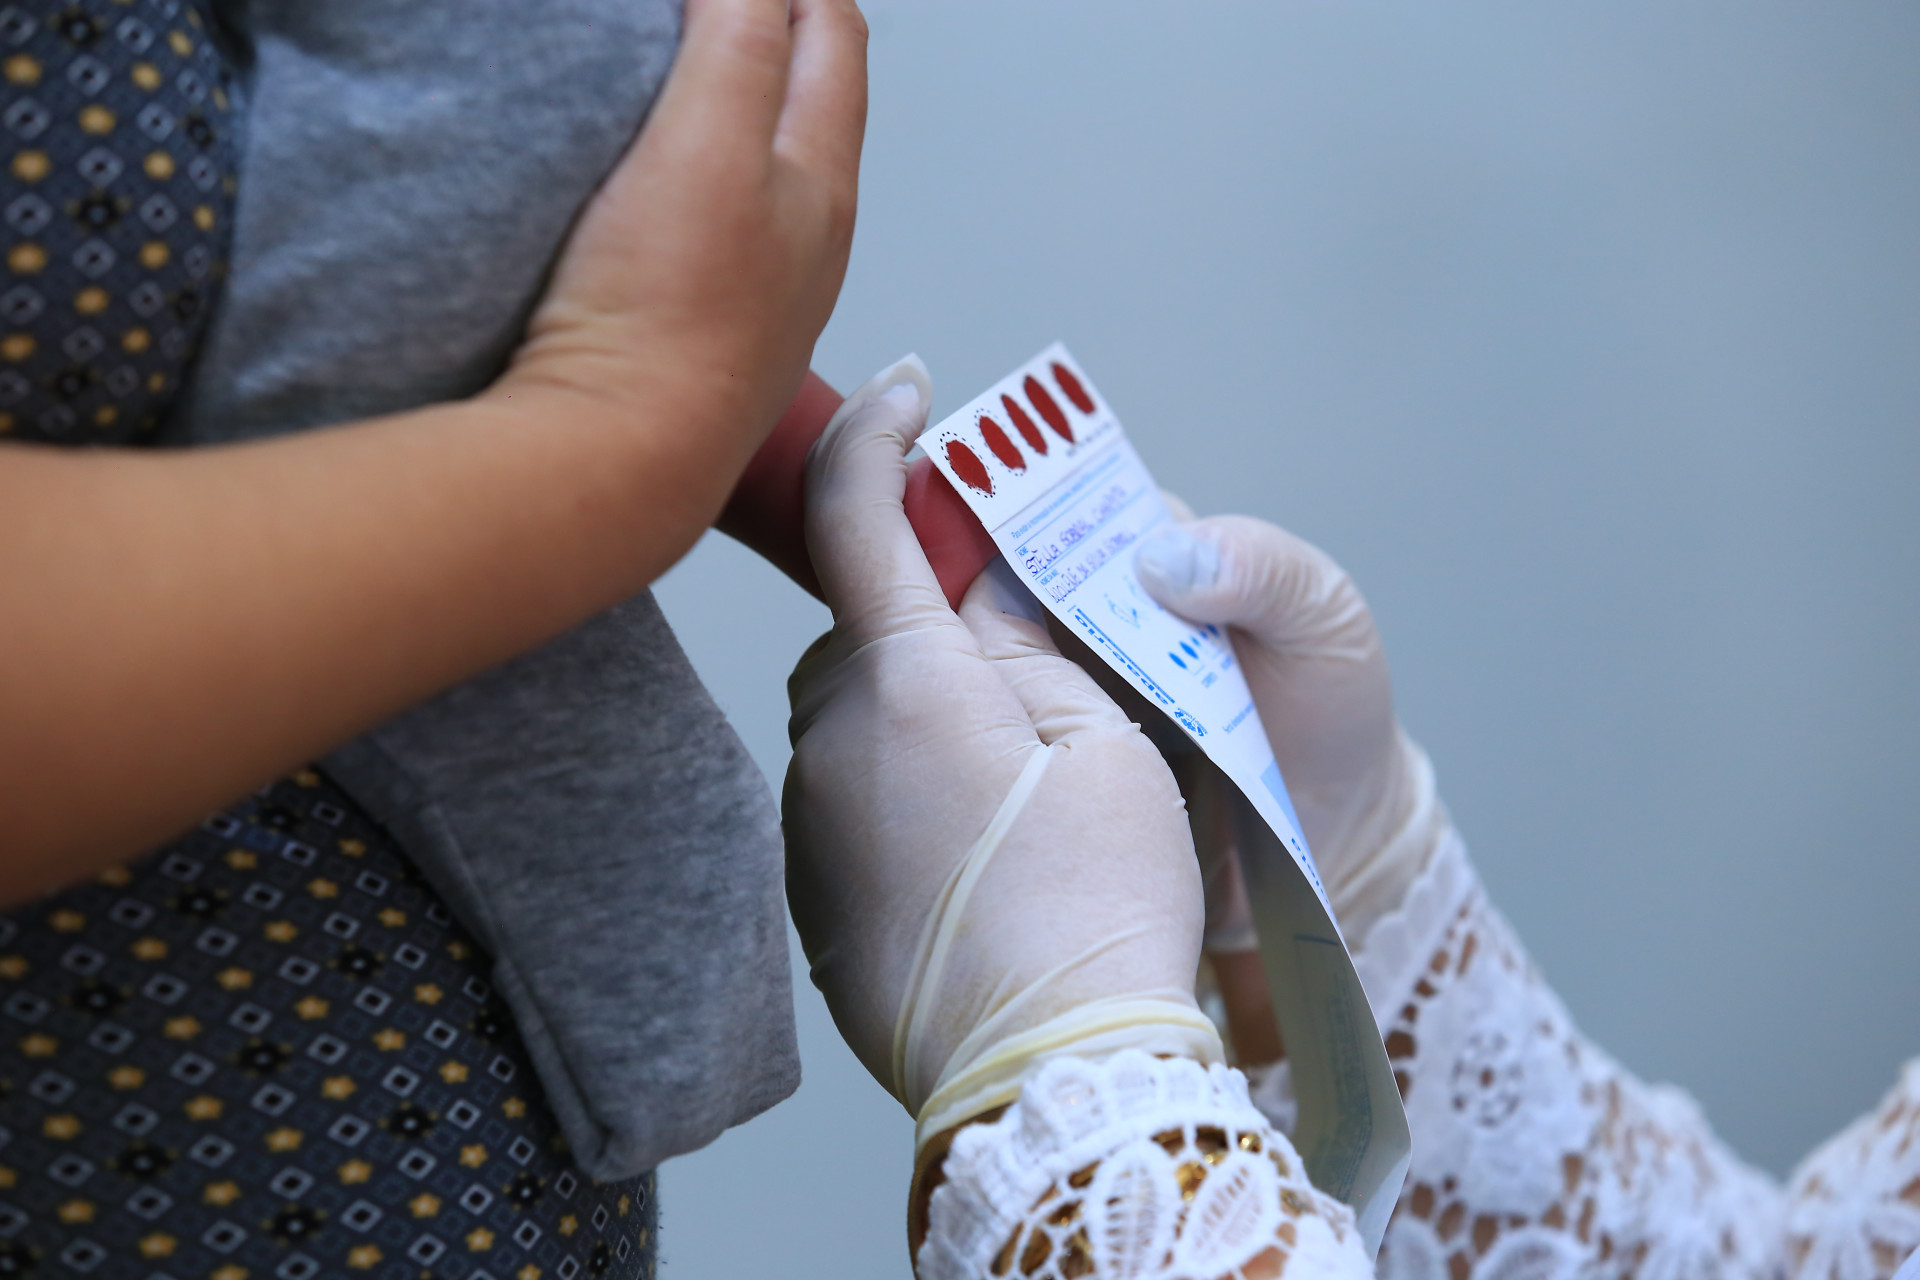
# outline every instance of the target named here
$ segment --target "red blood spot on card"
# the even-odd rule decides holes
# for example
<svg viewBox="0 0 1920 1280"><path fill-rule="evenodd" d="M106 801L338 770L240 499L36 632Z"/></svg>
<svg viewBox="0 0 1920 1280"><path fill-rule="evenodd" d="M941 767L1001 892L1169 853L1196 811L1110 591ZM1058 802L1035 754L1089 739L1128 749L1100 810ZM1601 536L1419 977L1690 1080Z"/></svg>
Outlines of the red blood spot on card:
<svg viewBox="0 0 1920 1280"><path fill-rule="evenodd" d="M962 481L983 494L991 495L993 491L993 482L983 463L969 447L957 440L950 440L946 447L947 459L953 471Z"/></svg>
<svg viewBox="0 0 1920 1280"><path fill-rule="evenodd" d="M1065 414L1040 382L1031 375L1023 381L1023 391L1044 420L1065 440L1071 445L1074 441L1074 437Z"/></svg>
<svg viewBox="0 0 1920 1280"><path fill-rule="evenodd" d="M1011 396L1002 395L1002 403L1013 424L1027 444L1042 456L1047 454L1048 446L1044 435L1023 408Z"/></svg>
<svg viewBox="0 0 1920 1280"><path fill-rule="evenodd" d="M991 451L1009 470L1018 473L1024 472L1026 465L1024 457L996 422L983 414L978 421L984 441Z"/></svg>
<svg viewBox="0 0 1920 1280"><path fill-rule="evenodd" d="M1051 366L1051 370L1057 383L1070 401L1084 414L1093 414L1095 407L1092 398L1072 372L1056 361Z"/></svg>
<svg viewBox="0 0 1920 1280"><path fill-rule="evenodd" d="M935 468L931 459L921 457L911 467L902 504L950 606L956 608L973 580L998 554L997 546L944 474Z"/></svg>

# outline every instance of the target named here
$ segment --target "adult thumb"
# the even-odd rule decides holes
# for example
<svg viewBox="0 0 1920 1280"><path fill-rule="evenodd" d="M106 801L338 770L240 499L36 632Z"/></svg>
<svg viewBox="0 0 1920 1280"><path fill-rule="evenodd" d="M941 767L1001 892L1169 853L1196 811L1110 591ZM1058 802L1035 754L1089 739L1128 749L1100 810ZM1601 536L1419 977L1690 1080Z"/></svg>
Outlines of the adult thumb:
<svg viewBox="0 0 1920 1280"><path fill-rule="evenodd" d="M958 626L902 508L907 479L906 453L925 424L931 398L930 379L917 356L907 356L852 393L836 412L809 454L806 471L806 533L808 550L837 627L857 644L940 618Z"/></svg>

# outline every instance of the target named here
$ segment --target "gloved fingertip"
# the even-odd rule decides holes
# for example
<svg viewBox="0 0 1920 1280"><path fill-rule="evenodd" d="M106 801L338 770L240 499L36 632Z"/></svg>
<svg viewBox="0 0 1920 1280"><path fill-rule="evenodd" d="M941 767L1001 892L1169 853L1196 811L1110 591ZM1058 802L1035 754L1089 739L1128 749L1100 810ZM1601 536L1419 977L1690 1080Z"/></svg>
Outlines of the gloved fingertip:
<svg viewBox="0 0 1920 1280"><path fill-rule="evenodd" d="M823 439L833 436L850 424L865 417L880 407L899 415L907 429L903 435L909 444L926 426L932 399L931 378L926 366L917 354L910 353L879 372L849 395L832 417L822 434Z"/></svg>
<svg viewBox="0 0 1920 1280"><path fill-rule="evenodd" d="M915 353L909 353L875 376L869 383L878 393L877 398L908 417L915 425L915 435L925 427L932 403L931 376L923 360Z"/></svg>
<svg viewBox="0 0 1920 1280"><path fill-rule="evenodd" d="M1153 594L1168 603L1213 587L1219 579L1221 556L1217 545L1179 525L1170 525L1142 540L1135 553L1135 570L1143 585Z"/></svg>

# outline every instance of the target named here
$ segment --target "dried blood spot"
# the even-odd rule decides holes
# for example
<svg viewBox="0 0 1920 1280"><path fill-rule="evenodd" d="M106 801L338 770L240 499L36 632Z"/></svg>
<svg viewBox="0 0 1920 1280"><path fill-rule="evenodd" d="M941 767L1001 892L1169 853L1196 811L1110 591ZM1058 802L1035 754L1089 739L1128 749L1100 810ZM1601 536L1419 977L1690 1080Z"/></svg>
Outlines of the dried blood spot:
<svg viewBox="0 0 1920 1280"><path fill-rule="evenodd" d="M1048 445L1043 434L1024 409L1011 396L1002 394L1002 403L1015 428L1030 447L1044 457L1048 451Z"/></svg>
<svg viewBox="0 0 1920 1280"><path fill-rule="evenodd" d="M998 424L991 418L984 415L977 421L985 442L994 455L1011 471L1018 473L1024 472L1026 464L1023 456Z"/></svg>
<svg viewBox="0 0 1920 1280"><path fill-rule="evenodd" d="M1066 416L1057 403L1036 378L1029 376L1023 382L1023 391L1044 420L1065 440L1071 445L1074 441L1074 437Z"/></svg>
<svg viewBox="0 0 1920 1280"><path fill-rule="evenodd" d="M993 482L982 461L963 443L957 440L950 440L946 447L948 463L957 477L974 489L988 495L993 494Z"/></svg>
<svg viewBox="0 0 1920 1280"><path fill-rule="evenodd" d="M1067 397L1082 413L1093 414L1095 406L1091 397L1074 374L1059 363L1055 362L1050 366L1056 382Z"/></svg>

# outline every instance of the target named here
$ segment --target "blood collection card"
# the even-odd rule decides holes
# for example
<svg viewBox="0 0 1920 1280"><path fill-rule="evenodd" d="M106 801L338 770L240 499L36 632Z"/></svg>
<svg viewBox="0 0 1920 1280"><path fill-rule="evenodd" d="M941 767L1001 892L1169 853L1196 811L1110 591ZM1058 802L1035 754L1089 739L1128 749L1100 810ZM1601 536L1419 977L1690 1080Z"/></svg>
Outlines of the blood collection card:
<svg viewBox="0 0 1920 1280"><path fill-rule="evenodd" d="M1370 1245L1376 1249L1407 1169L1409 1144L1404 1113L1383 1047L1229 637L1217 627L1192 623L1169 612L1148 596L1133 571L1135 545L1173 517L1113 412L1063 345L1056 343L920 436L918 443L985 526L1007 564L1049 611L1180 728L1235 786L1259 823L1236 840L1300 1109L1295 1141L1316 1185L1353 1205Z"/></svg>

